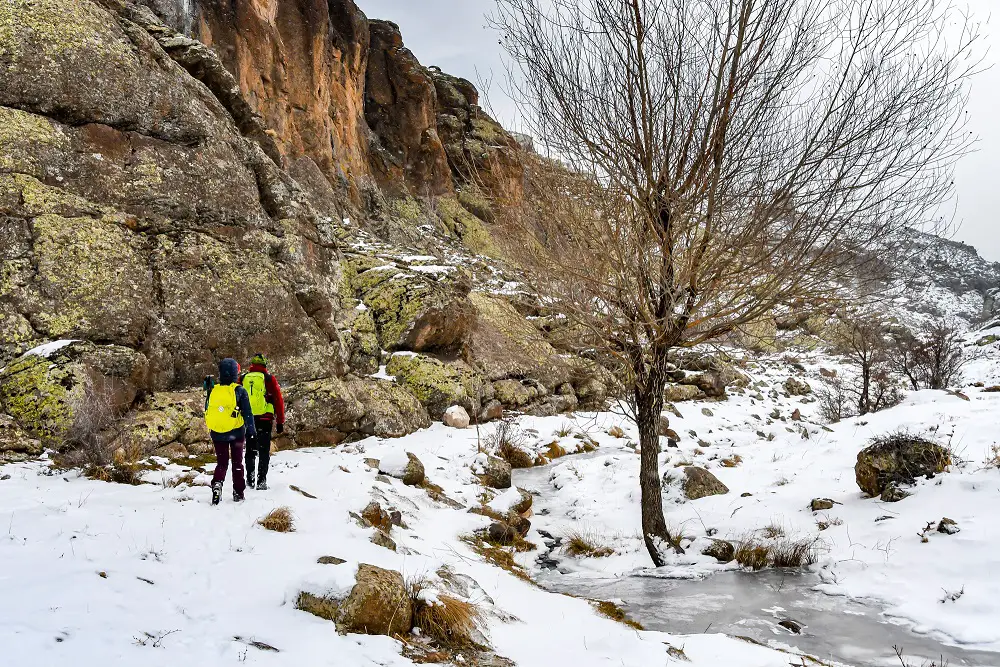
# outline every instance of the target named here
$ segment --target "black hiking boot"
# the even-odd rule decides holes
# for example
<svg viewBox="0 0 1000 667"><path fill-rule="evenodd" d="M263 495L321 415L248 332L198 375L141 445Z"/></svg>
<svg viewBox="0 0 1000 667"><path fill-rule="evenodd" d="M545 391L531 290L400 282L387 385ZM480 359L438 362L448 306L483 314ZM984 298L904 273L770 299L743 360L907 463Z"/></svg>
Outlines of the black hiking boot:
<svg viewBox="0 0 1000 667"><path fill-rule="evenodd" d="M247 478L247 487L251 489L255 488L254 476L252 471L248 471Z"/></svg>
<svg viewBox="0 0 1000 667"><path fill-rule="evenodd" d="M233 494L233 498L234 502L240 502L244 501L244 494L236 491L234 490Z"/></svg>
<svg viewBox="0 0 1000 667"><path fill-rule="evenodd" d="M268 486L266 482L266 478L262 477L257 480L256 488L261 491L265 491L268 490Z"/></svg>
<svg viewBox="0 0 1000 667"><path fill-rule="evenodd" d="M212 505L218 505L220 502L223 488L223 484L220 482L216 482L212 484Z"/></svg>

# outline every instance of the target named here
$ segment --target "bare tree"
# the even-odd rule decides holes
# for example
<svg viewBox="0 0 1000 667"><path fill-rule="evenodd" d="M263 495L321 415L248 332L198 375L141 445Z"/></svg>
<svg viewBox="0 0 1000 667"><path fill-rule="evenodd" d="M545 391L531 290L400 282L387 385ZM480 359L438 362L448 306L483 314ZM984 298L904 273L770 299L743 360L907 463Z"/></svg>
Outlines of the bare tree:
<svg viewBox="0 0 1000 667"><path fill-rule="evenodd" d="M923 326L916 335L908 331L895 335L889 359L894 370L905 376L914 390L924 387L932 389L945 389L961 381L963 368L976 356L968 353L963 348L963 340L960 329L954 324L944 319L938 319Z"/></svg>
<svg viewBox="0 0 1000 667"><path fill-rule="evenodd" d="M837 298L838 286L858 282L865 256L886 259L891 240L904 226L924 223L951 191L951 165L973 142L965 126L966 83L979 64L973 54L978 29L967 22L954 32L954 8L940 0L500 0L492 21L512 62L512 95L521 105L526 129L567 168L558 177L554 162L539 159L527 172L529 198L497 219L507 232L506 252L549 305L588 332L596 347L619 363L640 432L642 528L653 563L660 565L671 539L664 519L658 465L657 421L662 407L668 352L675 347L696 345L754 325L778 305L798 298L815 307Z"/></svg>

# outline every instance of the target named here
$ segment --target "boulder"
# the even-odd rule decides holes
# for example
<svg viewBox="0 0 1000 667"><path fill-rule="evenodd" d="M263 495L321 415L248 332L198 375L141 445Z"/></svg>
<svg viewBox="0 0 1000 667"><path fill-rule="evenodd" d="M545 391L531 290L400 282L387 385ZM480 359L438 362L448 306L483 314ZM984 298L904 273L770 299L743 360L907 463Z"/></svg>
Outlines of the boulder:
<svg viewBox="0 0 1000 667"><path fill-rule="evenodd" d="M662 437L677 437L670 434L674 433L670 427L670 421L668 416L662 414L659 416L658 427L658 434Z"/></svg>
<svg viewBox="0 0 1000 667"><path fill-rule="evenodd" d="M471 421L468 412L461 406L456 405L448 408L443 415L443 421L446 426L458 429L465 429L469 427Z"/></svg>
<svg viewBox="0 0 1000 667"><path fill-rule="evenodd" d="M706 396L699 387L693 385L683 384L672 384L666 386L664 392L664 400L669 403L683 402Z"/></svg>
<svg viewBox="0 0 1000 667"><path fill-rule="evenodd" d="M704 371L706 372L686 376L681 382L682 386L686 385L695 387L709 397L721 397L726 395L726 387L730 383L726 381L731 378L721 371Z"/></svg>
<svg viewBox="0 0 1000 667"><path fill-rule="evenodd" d="M349 377L344 379L330 378L300 383L286 389L287 423L293 427L295 442L301 446L337 445L352 435L387 437L400 437L431 425L429 415L417 399L402 387L392 381Z"/></svg>
<svg viewBox="0 0 1000 667"><path fill-rule="evenodd" d="M735 558L735 548L732 543L724 540L713 539L710 544L703 549L701 554L715 558L721 563L727 563L732 562Z"/></svg>
<svg viewBox="0 0 1000 667"><path fill-rule="evenodd" d="M44 451L40 441L27 435L23 430L19 428L12 418L0 413L0 464L5 463L20 462L39 455Z"/></svg>
<svg viewBox="0 0 1000 667"><path fill-rule="evenodd" d="M85 342L61 342L41 347L16 359L0 371L0 405L25 433L47 447L64 450L78 416L92 422L93 410L103 405L111 414L124 412L134 401L139 390L146 383L148 366L146 356L133 350L118 346L100 346Z"/></svg>
<svg viewBox="0 0 1000 667"><path fill-rule="evenodd" d="M468 298L469 287L468 276L457 270L439 274L411 272L391 264L383 264L377 266L355 265L356 275L350 280L361 300L372 313L382 348L391 351L400 350L446 352L458 350L467 339L474 322L473 309Z"/></svg>
<svg viewBox="0 0 1000 667"><path fill-rule="evenodd" d="M413 454L408 452L404 453L398 451L394 451L384 457L379 462L378 468L380 473L399 479L407 486L417 486L422 484L425 478L425 469L420 460Z"/></svg>
<svg viewBox="0 0 1000 667"><path fill-rule="evenodd" d="M185 436L193 426L196 430L195 422L199 421L204 425L204 391L179 393L159 392L147 398L139 407L132 417L131 424L132 437L142 446L144 452L165 449L175 444L183 449ZM204 432L206 439L208 438L207 426ZM178 447L174 447L173 452L179 452Z"/></svg>
<svg viewBox="0 0 1000 667"><path fill-rule="evenodd" d="M506 521L495 521L487 528L487 537L489 541L497 545L508 546L514 544L519 536L518 531Z"/></svg>
<svg viewBox="0 0 1000 667"><path fill-rule="evenodd" d="M377 501L371 501L361 513L361 517L370 525L387 533L391 531L392 521L389 512L385 511Z"/></svg>
<svg viewBox="0 0 1000 667"><path fill-rule="evenodd" d="M694 500L709 496L718 495L722 495L728 493L729 489L709 471L699 467L693 466L684 467L685 479L683 485L683 490L686 497L691 500Z"/></svg>
<svg viewBox="0 0 1000 667"><path fill-rule="evenodd" d="M507 489L511 487L512 469L511 464L500 458L484 454L481 454L476 457L473 467L483 484L494 489Z"/></svg>
<svg viewBox="0 0 1000 667"><path fill-rule="evenodd" d="M338 630L347 633L396 636L408 633L412 626L412 609L405 581L400 573L361 563L357 570L355 584L346 597L321 596L306 592L300 593L295 607L325 619L335 622Z"/></svg>
<svg viewBox="0 0 1000 667"><path fill-rule="evenodd" d="M806 381L793 377L789 377L784 384L785 391L792 396L804 396L812 393L812 388Z"/></svg>
<svg viewBox="0 0 1000 667"><path fill-rule="evenodd" d="M400 353L392 356L385 372L396 377L396 381L414 395L427 410L432 419L440 419L448 408L454 405L460 405L470 414L478 413L483 398L492 398L492 387L484 382L481 376L473 369L462 361L446 362L427 356Z"/></svg>
<svg viewBox="0 0 1000 667"><path fill-rule="evenodd" d="M862 450L858 455L855 470L857 484L862 491L870 496L881 496L889 485L912 485L918 477L929 477L945 471L951 464L951 454L948 449L920 437L904 433L896 433L880 438L876 438L870 446Z"/></svg>
<svg viewBox="0 0 1000 667"><path fill-rule="evenodd" d="M470 334L466 354L472 366L491 382L512 378L531 379L543 389L541 395L554 392L557 387L570 381L572 376L570 366L545 339L539 330L514 309L510 302L503 298L473 291L469 296L475 315L475 324ZM498 400L511 407L519 407L515 401L508 401L498 396ZM528 404L534 397L523 401L521 405Z"/></svg>
<svg viewBox="0 0 1000 667"><path fill-rule="evenodd" d="M531 525L530 520L512 510L507 515L505 519L508 525L516 531L519 536L523 538L530 531Z"/></svg>

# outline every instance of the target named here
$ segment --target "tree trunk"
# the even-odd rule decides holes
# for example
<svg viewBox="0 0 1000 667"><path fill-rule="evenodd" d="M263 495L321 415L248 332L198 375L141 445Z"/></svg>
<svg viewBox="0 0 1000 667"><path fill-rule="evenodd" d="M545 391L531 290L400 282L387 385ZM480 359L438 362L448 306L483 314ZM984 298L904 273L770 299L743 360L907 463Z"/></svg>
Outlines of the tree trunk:
<svg viewBox="0 0 1000 667"><path fill-rule="evenodd" d="M660 450L659 435L659 419L663 406L664 375L656 370L648 371L644 382L638 383L634 389L635 413L641 447L639 480L641 493L641 519L645 545L656 568L666 564L663 554L668 547L683 554L679 545L674 544L664 517L658 459ZM654 366L663 365L654 362Z"/></svg>

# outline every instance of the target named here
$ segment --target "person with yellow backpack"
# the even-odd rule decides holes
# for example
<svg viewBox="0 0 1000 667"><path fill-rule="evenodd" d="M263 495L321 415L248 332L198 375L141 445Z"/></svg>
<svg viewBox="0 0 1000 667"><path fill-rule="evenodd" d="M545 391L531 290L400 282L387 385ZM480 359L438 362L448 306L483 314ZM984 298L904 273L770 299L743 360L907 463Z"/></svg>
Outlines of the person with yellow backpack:
<svg viewBox="0 0 1000 667"><path fill-rule="evenodd" d="M241 377L241 384L248 393L256 430L256 437L248 441L246 452L247 483L250 487L262 491L267 489L267 477L270 456L272 428L279 434L283 432L285 420L285 408L281 388L276 377L268 372L268 359L262 354L257 354L252 358L249 370ZM256 481L254 475L256 467L257 472Z"/></svg>
<svg viewBox="0 0 1000 667"><path fill-rule="evenodd" d="M217 457L217 463L212 482L212 505L218 505L221 499L224 481L232 460L233 496L235 502L243 501L246 486L244 476L244 449L248 435L251 440L257 435L248 392L238 383L240 372L239 365L233 358L226 358L219 363L219 383L210 382L211 378L207 378L205 387L207 394L205 417Z"/></svg>

